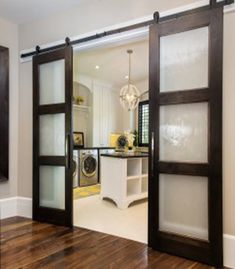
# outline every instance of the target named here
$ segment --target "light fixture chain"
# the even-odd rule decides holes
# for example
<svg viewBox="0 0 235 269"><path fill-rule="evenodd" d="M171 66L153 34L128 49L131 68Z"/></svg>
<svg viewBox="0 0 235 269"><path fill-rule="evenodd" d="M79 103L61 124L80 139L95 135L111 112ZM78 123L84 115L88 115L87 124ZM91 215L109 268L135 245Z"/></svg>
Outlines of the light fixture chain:
<svg viewBox="0 0 235 269"><path fill-rule="evenodd" d="M131 82L131 52L129 52L129 85Z"/></svg>
<svg viewBox="0 0 235 269"><path fill-rule="evenodd" d="M126 51L129 55L129 71L128 84L122 87L120 91L120 101L124 108L125 108L129 111L134 110L137 106L139 102L140 98L140 93L136 86L132 84L131 79L131 55L133 52L134 51L130 49Z"/></svg>

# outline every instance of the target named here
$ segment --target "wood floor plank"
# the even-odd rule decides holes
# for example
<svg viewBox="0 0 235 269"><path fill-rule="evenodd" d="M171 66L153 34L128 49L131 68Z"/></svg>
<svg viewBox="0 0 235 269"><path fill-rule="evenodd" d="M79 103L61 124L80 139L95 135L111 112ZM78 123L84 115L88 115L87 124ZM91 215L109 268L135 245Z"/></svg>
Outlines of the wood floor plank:
<svg viewBox="0 0 235 269"><path fill-rule="evenodd" d="M0 268L7 269L37 269L41 268L50 269L50 268L67 269L145 269L149 268L154 269L211 269L212 267L192 261L158 252L149 248L144 244L110 235L79 228L70 229L65 227L57 226L50 224L36 222L24 218L16 217L0 221Z"/></svg>

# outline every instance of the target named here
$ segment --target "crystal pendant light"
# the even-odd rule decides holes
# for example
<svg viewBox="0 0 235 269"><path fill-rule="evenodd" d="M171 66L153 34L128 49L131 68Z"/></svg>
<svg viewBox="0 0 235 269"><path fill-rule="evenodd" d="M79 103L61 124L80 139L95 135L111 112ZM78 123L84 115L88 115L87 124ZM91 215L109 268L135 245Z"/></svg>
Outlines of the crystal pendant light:
<svg viewBox="0 0 235 269"><path fill-rule="evenodd" d="M122 87L120 91L120 101L123 107L129 111L133 110L137 107L140 100L140 93L136 86L132 84L131 79L131 55L133 52L133 50L127 50L127 52L129 55L129 69L128 84Z"/></svg>

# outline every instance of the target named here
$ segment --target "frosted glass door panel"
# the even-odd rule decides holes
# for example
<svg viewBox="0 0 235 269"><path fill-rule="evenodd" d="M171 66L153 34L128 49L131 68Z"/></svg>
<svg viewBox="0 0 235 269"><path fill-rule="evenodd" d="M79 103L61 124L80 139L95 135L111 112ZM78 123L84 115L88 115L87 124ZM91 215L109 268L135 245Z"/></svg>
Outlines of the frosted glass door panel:
<svg viewBox="0 0 235 269"><path fill-rule="evenodd" d="M63 59L64 60L60 60L44 64L39 65L39 95L40 105L51 104L60 103L64 103L65 101L65 60Z"/></svg>
<svg viewBox="0 0 235 269"><path fill-rule="evenodd" d="M46 115L40 116L40 153L41 156L64 156L65 154L65 114L55 114L51 115Z"/></svg>
<svg viewBox="0 0 235 269"><path fill-rule="evenodd" d="M192 104L169 105L160 107L160 142L159 140L160 148L160 160L163 161L191 162L195 162L206 163L208 160L208 103L196 103Z"/></svg>
<svg viewBox="0 0 235 269"><path fill-rule="evenodd" d="M186 90L207 87L208 85L208 27L206 27L197 29L167 36L160 37L160 92L174 91L181 90Z"/></svg>
<svg viewBox="0 0 235 269"><path fill-rule="evenodd" d="M161 231L164 231L174 233L185 236L193 237L199 239L208 240L208 179L205 177L189 176L175 175L159 174L159 200L160 204L159 208L160 212L159 227Z"/></svg>
<svg viewBox="0 0 235 269"><path fill-rule="evenodd" d="M65 169L64 167L52 166L41 166L39 172L39 186L40 184L39 199L40 197L39 205L44 207L60 209L62 210L65 209Z"/></svg>

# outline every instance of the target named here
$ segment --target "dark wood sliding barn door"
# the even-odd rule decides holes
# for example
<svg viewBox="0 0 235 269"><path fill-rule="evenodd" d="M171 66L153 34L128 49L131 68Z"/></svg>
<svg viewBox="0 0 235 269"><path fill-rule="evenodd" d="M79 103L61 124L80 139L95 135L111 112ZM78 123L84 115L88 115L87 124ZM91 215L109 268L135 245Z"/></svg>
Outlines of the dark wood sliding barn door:
<svg viewBox="0 0 235 269"><path fill-rule="evenodd" d="M222 55L223 33L223 8L213 8L192 14L182 16L170 21L157 22L150 27L150 152L149 197L149 246L157 250L192 259L220 267L223 263L222 248Z"/></svg>
<svg viewBox="0 0 235 269"><path fill-rule="evenodd" d="M72 180L72 127L71 120L72 108L71 104L72 96L72 49L70 45L65 48L34 56L33 61L33 156L33 220L53 223L58 225L73 226Z"/></svg>

